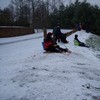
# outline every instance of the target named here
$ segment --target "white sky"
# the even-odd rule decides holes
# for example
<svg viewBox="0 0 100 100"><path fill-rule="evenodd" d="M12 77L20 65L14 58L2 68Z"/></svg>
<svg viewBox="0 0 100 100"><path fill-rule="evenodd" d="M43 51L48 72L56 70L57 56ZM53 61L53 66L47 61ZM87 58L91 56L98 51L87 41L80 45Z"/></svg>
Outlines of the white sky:
<svg viewBox="0 0 100 100"><path fill-rule="evenodd" d="M8 6L10 2L10 0L0 0L0 7L3 8ZM92 4L96 4L100 6L100 0L86 0ZM71 0L63 0L66 1L67 3ZM74 1L76 0L72 0L72 2ZM79 0L82 1L84 0Z"/></svg>
<svg viewBox="0 0 100 100"><path fill-rule="evenodd" d="M8 6L10 2L10 0L0 0L0 8L3 8Z"/></svg>
<svg viewBox="0 0 100 100"><path fill-rule="evenodd" d="M87 48L83 47L75 46L73 42L74 36L76 34L78 34L79 38L82 42L92 34L88 33L87 33L83 30L75 33L68 37L66 38L69 42L68 44L58 43L61 47L65 48L65 46L70 49L73 53L43 53L44 51L42 45L43 38L43 34L42 32L34 34L16 37L10 38L1 38L0 41L0 100L94 100L95 98L99 98L97 99L100 100L100 59L96 58L95 53L91 48ZM62 32L66 32L69 30L62 30ZM51 31L53 30L48 30Z"/></svg>

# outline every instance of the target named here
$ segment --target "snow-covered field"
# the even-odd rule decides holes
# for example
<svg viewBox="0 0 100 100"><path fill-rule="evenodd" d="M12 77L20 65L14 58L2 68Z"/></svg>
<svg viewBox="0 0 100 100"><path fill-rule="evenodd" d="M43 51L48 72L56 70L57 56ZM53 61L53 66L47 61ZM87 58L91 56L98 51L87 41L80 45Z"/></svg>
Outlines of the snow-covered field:
<svg viewBox="0 0 100 100"><path fill-rule="evenodd" d="M73 39L74 39L74 35L77 34L79 35L79 40L83 41L83 42L92 34L88 33L87 33L83 30L75 33L66 39L70 42L67 44L59 43L60 46L65 48L65 46L69 48L72 52L71 54L67 53L61 53L63 54L57 53L43 53L44 51L41 43L43 39L43 34L42 32L34 34L24 36L9 38L1 38L0 41L0 100L100 100L100 59L96 58L95 53L95 52L91 50L91 48L80 47L74 46ZM63 32L69 30L62 30Z"/></svg>

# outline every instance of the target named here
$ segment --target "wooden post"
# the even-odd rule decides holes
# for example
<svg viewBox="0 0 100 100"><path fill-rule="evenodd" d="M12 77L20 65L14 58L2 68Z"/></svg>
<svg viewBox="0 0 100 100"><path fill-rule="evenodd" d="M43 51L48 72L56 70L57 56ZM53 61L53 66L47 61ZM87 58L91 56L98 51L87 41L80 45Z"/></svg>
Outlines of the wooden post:
<svg viewBox="0 0 100 100"><path fill-rule="evenodd" d="M46 37L47 33L47 29L45 28L43 28L43 38L44 36L42 44L44 50L45 50L44 45L44 41Z"/></svg>
<svg viewBox="0 0 100 100"><path fill-rule="evenodd" d="M45 28L43 28L43 32L44 40L46 37L47 33L47 29Z"/></svg>

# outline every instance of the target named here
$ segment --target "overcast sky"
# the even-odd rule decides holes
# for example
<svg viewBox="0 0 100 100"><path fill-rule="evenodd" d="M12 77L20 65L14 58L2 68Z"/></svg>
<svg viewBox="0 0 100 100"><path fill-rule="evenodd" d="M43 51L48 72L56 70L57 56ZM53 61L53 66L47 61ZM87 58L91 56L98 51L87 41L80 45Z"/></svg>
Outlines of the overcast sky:
<svg viewBox="0 0 100 100"><path fill-rule="evenodd" d="M0 0L0 8L3 8L8 6L11 0ZM92 4L97 4L100 8L100 0L87 0L87 2L90 2ZM67 2L65 3L69 3L70 0L63 0ZM71 0L74 1L76 0ZM79 0L82 1L84 0Z"/></svg>

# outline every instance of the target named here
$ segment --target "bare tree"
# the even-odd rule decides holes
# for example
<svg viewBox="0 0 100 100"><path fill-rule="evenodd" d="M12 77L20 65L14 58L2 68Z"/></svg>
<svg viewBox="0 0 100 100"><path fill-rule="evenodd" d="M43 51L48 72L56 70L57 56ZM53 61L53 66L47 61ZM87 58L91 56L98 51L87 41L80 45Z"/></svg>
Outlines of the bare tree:
<svg viewBox="0 0 100 100"><path fill-rule="evenodd" d="M22 21L26 19L25 18L30 20L28 20L30 24L30 27L34 27L41 28L49 26L48 25L48 19L50 7L50 1L48 0L43 1L45 0L12 0L12 4L15 6L16 16L16 20Z"/></svg>
<svg viewBox="0 0 100 100"><path fill-rule="evenodd" d="M26 5L26 1L24 0L11 0L12 5L15 7L15 17L16 21L19 21L21 23L19 24L24 24L25 20L24 20L26 17L28 13L27 9L28 11L28 6Z"/></svg>
<svg viewBox="0 0 100 100"><path fill-rule="evenodd" d="M70 4L71 6L72 0L67 0L69 1L69 6Z"/></svg>

